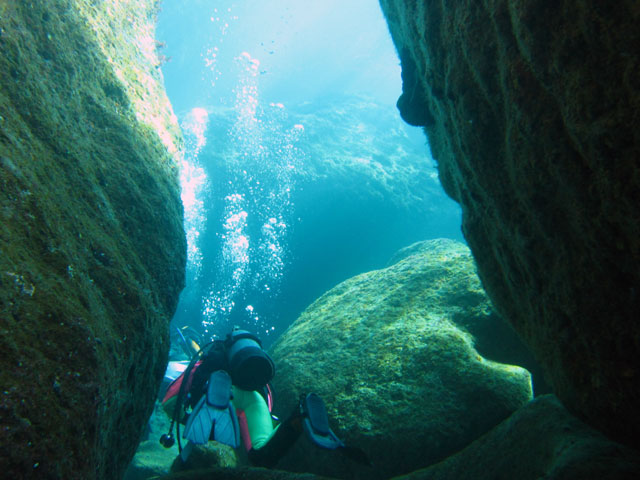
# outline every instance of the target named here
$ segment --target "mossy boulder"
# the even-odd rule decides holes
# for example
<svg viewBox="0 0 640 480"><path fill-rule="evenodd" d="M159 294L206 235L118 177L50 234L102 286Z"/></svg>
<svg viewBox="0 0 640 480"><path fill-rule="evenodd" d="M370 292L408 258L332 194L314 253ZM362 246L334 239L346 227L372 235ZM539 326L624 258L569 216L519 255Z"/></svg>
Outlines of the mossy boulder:
<svg viewBox="0 0 640 480"><path fill-rule="evenodd" d="M640 161L640 130L637 125L640 108L640 31L638 2L568 1L436 1L380 0L402 64L403 92L397 106L409 123L424 126L446 192L463 206L463 233L475 257L482 282L499 313L514 326L546 370L554 391L569 410L616 440L640 447L640 362L640 321Z"/></svg>
<svg viewBox="0 0 640 480"><path fill-rule="evenodd" d="M177 445L167 450L159 443L158 438L151 438L140 443L136 452L124 475L123 480L146 480L168 474L174 461L175 461L178 455L178 450Z"/></svg>
<svg viewBox="0 0 640 480"><path fill-rule="evenodd" d="M497 320L482 289L469 251L463 244L450 240L431 240L412 248L396 258L397 262L385 269L362 274L340 284L315 301L279 339L272 350L277 372L274 382L278 412L283 418L292 412L300 393L314 391L325 400L334 431L349 444L362 448L374 463L374 468L362 467L341 457L337 452L322 451L301 440L277 467L343 478L385 478L414 470L436 462L459 450L503 420L532 397L530 373L522 368L483 358L474 347L474 332Z"/></svg>
<svg viewBox="0 0 640 480"><path fill-rule="evenodd" d="M261 468L243 467L234 468L218 467L209 468L182 472L170 474L159 478L162 480L262 480L330 480L325 477L309 474L292 473L284 471Z"/></svg>
<svg viewBox="0 0 640 480"><path fill-rule="evenodd" d="M630 480L640 478L640 462L634 450L613 442L569 413L554 395L544 395L527 404L495 428L460 452L433 466L397 478L397 480L488 480L503 479L536 480L542 478L558 480L579 480L597 478L612 480Z"/></svg>
<svg viewBox="0 0 640 480"><path fill-rule="evenodd" d="M35 2L0 2L0 305L0 471L8 478L120 479L133 454L153 408L166 363L168 347L168 325L184 282L185 243L177 172L181 140L179 130L164 91L153 35L156 1L43 0Z"/></svg>

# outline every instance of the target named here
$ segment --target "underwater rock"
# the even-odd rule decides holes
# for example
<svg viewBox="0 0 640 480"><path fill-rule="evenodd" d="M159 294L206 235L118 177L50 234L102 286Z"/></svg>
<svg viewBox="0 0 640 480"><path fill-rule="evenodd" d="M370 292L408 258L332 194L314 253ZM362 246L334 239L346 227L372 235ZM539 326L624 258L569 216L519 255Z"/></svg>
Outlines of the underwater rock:
<svg viewBox="0 0 640 480"><path fill-rule="evenodd" d="M640 463L636 451L611 441L570 414L553 395L537 397L495 428L460 452L435 465L397 478L404 480L443 480L455 478L461 480L493 480L497 478L527 480L550 478L557 480L581 480L589 478L605 478L609 480L628 480L640 478Z"/></svg>
<svg viewBox="0 0 640 480"><path fill-rule="evenodd" d="M640 131L637 127L640 104L640 29L640 11L636 2L563 1L495 2L462 1L453 3L380 0L391 32L409 81L402 93L416 99L415 107L429 112L410 118L431 118L424 125L444 189L463 206L463 233L477 261L479 275L497 311L514 326L544 367L556 394L573 414L620 442L640 447L640 372L637 359L640 355L640 208ZM411 112L404 99L401 106Z"/></svg>
<svg viewBox="0 0 640 480"><path fill-rule="evenodd" d="M452 240L432 240L406 250L406 256L387 268L359 275L340 284L315 301L276 342L272 350L277 372L274 381L277 414L284 419L292 412L300 393L312 391L324 397L333 430L349 444L362 448L374 462L374 470L355 464L336 453L314 448L302 439L277 466L288 470L305 471L343 478L386 478L430 465L458 451L503 420L532 397L530 374L522 368L485 359L474 348L474 331L485 329L484 323L494 321L489 302L482 289L468 247Z"/></svg>
<svg viewBox="0 0 640 480"><path fill-rule="evenodd" d="M198 445L194 446L186 462L182 461L177 440L170 448L165 448L159 441L160 436L170 430L171 421L160 401L158 401L149 422L147 439L140 443L135 454L124 475L124 480L142 480L189 470L199 470L218 466L228 468L232 468L238 465L238 458L234 449L227 445L212 441L205 445ZM182 447L186 447L186 441L182 439ZM182 428L180 433L185 432Z"/></svg>
<svg viewBox="0 0 640 480"><path fill-rule="evenodd" d="M205 445L195 445L185 463L180 456L175 457L170 468L171 473L194 470L205 469L218 466L226 468L232 468L238 466L238 460L235 452L233 448L229 446L212 440Z"/></svg>
<svg viewBox="0 0 640 480"><path fill-rule="evenodd" d="M150 0L132 2L72 0L64 1L43 0L36 2L3 2L0 6L0 292L0 425L0 470L6 478L121 479L143 433L165 370L168 347L168 325L184 282L185 242L177 171L181 136L164 91L154 39L154 15L158 2Z"/></svg>
<svg viewBox="0 0 640 480"><path fill-rule="evenodd" d="M140 443L136 452L124 475L123 480L143 480L168 474L174 461L176 460L178 453L177 445L167 450L160 444L157 438L151 438Z"/></svg>
<svg viewBox="0 0 640 480"><path fill-rule="evenodd" d="M169 431L171 423L170 419L159 400L155 404L154 411L149 420L147 428L147 433L143 441L141 441L132 460L128 466L123 478L123 480L141 480L166 475L170 472L173 464L179 454L179 449L177 440L170 448L165 448L159 441L161 435ZM211 465L218 465L220 462L215 461Z"/></svg>
<svg viewBox="0 0 640 480"><path fill-rule="evenodd" d="M329 478L311 474L299 473L294 473L277 470L271 470L263 468L241 467L236 468L212 467L213 468L202 469L194 471L188 471L171 474L166 476L160 477L161 480L261 480L321 480Z"/></svg>

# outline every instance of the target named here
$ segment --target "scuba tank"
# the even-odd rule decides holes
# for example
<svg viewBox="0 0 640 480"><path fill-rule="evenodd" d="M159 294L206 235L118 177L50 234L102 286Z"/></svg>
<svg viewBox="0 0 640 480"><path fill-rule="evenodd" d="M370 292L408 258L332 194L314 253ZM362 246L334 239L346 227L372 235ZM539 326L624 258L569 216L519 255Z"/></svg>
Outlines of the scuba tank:
<svg viewBox="0 0 640 480"><path fill-rule="evenodd" d="M243 390L251 391L262 389L273 377L275 373L275 366L273 360L262 348L261 342L256 336L245 330L234 329L227 337L225 341L226 347L226 358L228 367L228 371L231 376L234 385Z"/></svg>

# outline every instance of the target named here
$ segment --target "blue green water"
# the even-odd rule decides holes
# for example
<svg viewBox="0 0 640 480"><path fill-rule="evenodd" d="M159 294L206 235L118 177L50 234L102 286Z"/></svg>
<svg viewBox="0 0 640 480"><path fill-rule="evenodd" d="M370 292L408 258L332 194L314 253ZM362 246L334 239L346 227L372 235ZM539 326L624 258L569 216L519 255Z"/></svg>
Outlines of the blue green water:
<svg viewBox="0 0 640 480"><path fill-rule="evenodd" d="M188 246L187 284L171 325L191 325L207 335L223 335L235 324L259 334L269 343L285 330L305 307L338 283L357 274L383 267L393 252L418 240L445 237L461 240L459 207L445 196L437 180L437 170L421 130L403 124L394 105L401 91L400 64L376 0L257 1L215 2L207 0L163 0L157 35L168 61L162 66L167 92L185 133L185 154L181 176Z"/></svg>

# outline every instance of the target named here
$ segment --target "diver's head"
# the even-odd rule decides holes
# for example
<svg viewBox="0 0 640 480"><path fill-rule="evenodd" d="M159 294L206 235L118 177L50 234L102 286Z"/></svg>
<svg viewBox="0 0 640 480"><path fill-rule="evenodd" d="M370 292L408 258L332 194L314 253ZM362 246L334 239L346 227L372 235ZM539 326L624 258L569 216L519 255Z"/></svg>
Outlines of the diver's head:
<svg viewBox="0 0 640 480"><path fill-rule="evenodd" d="M232 378L233 384L241 389L250 391L254 390L258 390L265 386L273 377L275 372L275 367L273 362L269 355L262 349L260 340L254 335L247 331L238 329L234 329L227 337L226 341L227 345L227 360L230 374Z"/></svg>

